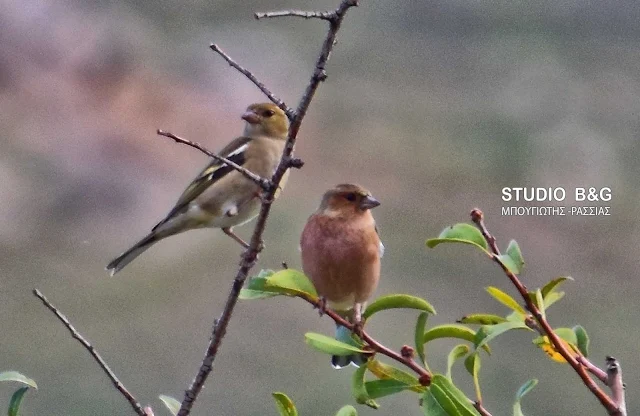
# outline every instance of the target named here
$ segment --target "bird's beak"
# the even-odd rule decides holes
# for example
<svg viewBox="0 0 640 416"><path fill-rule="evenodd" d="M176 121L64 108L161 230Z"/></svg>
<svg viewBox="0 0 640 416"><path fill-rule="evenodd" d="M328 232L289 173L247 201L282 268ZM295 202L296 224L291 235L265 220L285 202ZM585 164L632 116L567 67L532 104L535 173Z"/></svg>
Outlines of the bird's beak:
<svg viewBox="0 0 640 416"><path fill-rule="evenodd" d="M380 205L380 203L378 200L371 196L365 196L361 201L359 205L361 209L365 210L374 208Z"/></svg>
<svg viewBox="0 0 640 416"><path fill-rule="evenodd" d="M260 120L258 115L255 112L251 111L246 111L241 117L242 119L246 121L250 124L258 124Z"/></svg>

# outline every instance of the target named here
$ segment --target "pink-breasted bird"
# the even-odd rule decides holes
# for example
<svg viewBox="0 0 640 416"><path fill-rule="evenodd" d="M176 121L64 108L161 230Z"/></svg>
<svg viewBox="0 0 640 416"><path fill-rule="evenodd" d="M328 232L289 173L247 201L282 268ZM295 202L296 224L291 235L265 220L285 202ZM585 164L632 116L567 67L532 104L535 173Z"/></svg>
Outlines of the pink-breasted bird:
<svg viewBox="0 0 640 416"><path fill-rule="evenodd" d="M309 218L302 233L300 244L303 270L313 283L324 304L337 311L352 313L353 322L360 325L362 309L377 287L380 275L380 260L384 251L371 210L381 204L367 190L355 184L341 184L325 192L319 207ZM332 359L333 367L340 368L352 362L355 364L362 363L362 357L354 356L339 357L335 355ZM344 328L339 326L336 335L338 339L349 342L350 335Z"/></svg>
<svg viewBox="0 0 640 416"><path fill-rule="evenodd" d="M148 235L108 264L106 268L112 276L161 239L192 229L209 227L222 229L224 233L246 247L248 245L232 231L232 227L246 223L259 214L261 187L227 164L212 160L187 187L166 217L156 225ZM246 122L243 135L231 141L218 154L264 178L271 178L280 160L285 145L288 132L288 118L282 110L272 103L251 104L241 117ZM286 173L280 184L280 188L284 187L288 176Z"/></svg>

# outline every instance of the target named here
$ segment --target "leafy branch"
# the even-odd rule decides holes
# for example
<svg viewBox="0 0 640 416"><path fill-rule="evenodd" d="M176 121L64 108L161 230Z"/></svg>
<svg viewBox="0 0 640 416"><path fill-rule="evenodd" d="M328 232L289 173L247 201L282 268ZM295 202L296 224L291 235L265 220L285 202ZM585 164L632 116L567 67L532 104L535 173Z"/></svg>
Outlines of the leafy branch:
<svg viewBox="0 0 640 416"><path fill-rule="evenodd" d="M376 340L362 328L357 334L357 345L350 345L318 334L308 333L306 338L308 343L321 351L335 355L348 355L356 353L362 353L373 359L375 354L384 355L414 371L418 377L417 381L420 385L427 386L431 383L431 373L415 360L415 349L406 345L398 352L392 350ZM315 309L320 309L321 301L308 277L298 270L290 269L286 269L276 272L266 270L250 280L246 288L241 291L240 299L258 299L281 295L299 297L312 305ZM396 294L380 297L367 307L363 314L364 322L375 313L388 309L403 308L418 310L435 315L435 309L426 301L420 298L408 295L400 295ZM337 324L352 332L356 331L356 326L338 312L326 307L323 313L330 318Z"/></svg>
<svg viewBox="0 0 640 416"><path fill-rule="evenodd" d="M547 309L564 296L564 292L557 291L562 282L573 279L569 277L559 277L551 280L545 286L530 292L517 276L524 267L524 260L516 240L511 240L504 254L499 250L496 240L486 227L483 214L478 208L471 211L471 219L474 225L462 223L445 228L438 237L427 241L427 246L432 248L443 243L458 243L471 245L479 249L497 263L515 287L524 301L524 307L509 295L496 287L488 287L487 292L513 312L505 318L488 314L472 314L461 318L460 323L482 325L475 334L474 343L476 348L512 329L523 329L537 332L541 335L532 342L540 348L553 360L569 364L610 415L627 416L624 394L624 387L618 361L611 357L607 357L607 372L601 369L587 359L589 339L585 329L579 325L569 328L553 328L547 319ZM611 396L598 386L590 374L611 389ZM479 394L475 404L476 410L481 411L482 403Z"/></svg>
<svg viewBox="0 0 640 416"><path fill-rule="evenodd" d="M484 222L484 215L478 208L471 211L471 219L478 228L491 250L490 257L498 263L524 300L527 309L534 317L542 333L549 339L554 348L569 364L579 376L587 387L598 399L611 416L626 416L626 409L622 387L617 387L620 383L609 382L609 377L606 384L619 396L616 401L603 391L588 374L588 367L593 372L594 365L585 366L581 363L588 361L580 352L571 348L567 342L561 339L548 322L544 313L535 302L536 297L531 296L518 277L505 261L498 248L496 240L489 232ZM608 366L619 369L619 363L614 359L607 359L613 363Z"/></svg>

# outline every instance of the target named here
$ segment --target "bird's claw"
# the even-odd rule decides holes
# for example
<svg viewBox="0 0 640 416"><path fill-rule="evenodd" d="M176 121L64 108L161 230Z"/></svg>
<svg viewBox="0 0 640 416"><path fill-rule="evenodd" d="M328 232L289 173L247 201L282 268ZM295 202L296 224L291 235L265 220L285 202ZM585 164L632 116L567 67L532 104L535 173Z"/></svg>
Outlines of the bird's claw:
<svg viewBox="0 0 640 416"><path fill-rule="evenodd" d="M327 305L326 298L322 297L320 297L317 306L318 312L320 317L321 317L326 313L326 309Z"/></svg>
<svg viewBox="0 0 640 416"><path fill-rule="evenodd" d="M352 332L361 339L363 332L363 326L364 326L362 321L358 321L354 323L353 326Z"/></svg>

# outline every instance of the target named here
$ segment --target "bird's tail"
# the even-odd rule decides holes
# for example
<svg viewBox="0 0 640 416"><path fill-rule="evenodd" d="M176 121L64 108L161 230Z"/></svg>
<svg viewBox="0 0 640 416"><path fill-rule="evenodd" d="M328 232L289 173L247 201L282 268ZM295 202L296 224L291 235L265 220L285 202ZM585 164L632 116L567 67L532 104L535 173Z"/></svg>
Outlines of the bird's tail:
<svg viewBox="0 0 640 416"><path fill-rule="evenodd" d="M331 359L331 363L334 368L340 369L349 365L352 364L357 367L365 364L368 358L366 354L353 354L351 355L341 356L333 355ZM357 347L361 347L361 343L359 343L354 339L350 330L343 326L337 324L335 338L340 341Z"/></svg>
<svg viewBox="0 0 640 416"><path fill-rule="evenodd" d="M160 239L156 233L152 232L129 249L113 260L106 266L106 270L113 276L149 248Z"/></svg>

